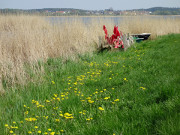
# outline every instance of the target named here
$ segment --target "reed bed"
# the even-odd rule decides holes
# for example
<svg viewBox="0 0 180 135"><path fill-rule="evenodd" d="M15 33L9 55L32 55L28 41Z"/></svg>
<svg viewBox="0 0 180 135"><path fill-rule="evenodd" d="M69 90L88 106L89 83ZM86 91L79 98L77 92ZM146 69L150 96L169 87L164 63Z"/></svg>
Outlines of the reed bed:
<svg viewBox="0 0 180 135"><path fill-rule="evenodd" d="M150 39L154 39L158 36L170 34L175 33L180 33L180 17L174 17L154 16L148 17L150 16L144 17L140 16L138 17L127 17L119 24L122 29L123 32L128 33L134 34L143 33L151 33Z"/></svg>
<svg viewBox="0 0 180 135"><path fill-rule="evenodd" d="M62 57L64 60L69 58L74 59L76 54L82 54L88 52L92 52L97 49L98 39L99 36L104 36L104 33L102 29L102 25L106 25L108 30L109 34L112 34L113 26L116 24L112 21L108 21L108 22L103 19L97 20L92 20L91 23L86 24L84 23L76 17L73 22L68 22L61 24L48 22L44 17L36 16L2 16L1 14L0 19L0 92L2 93L5 91L3 90L4 84L9 84L10 87L17 83L22 85L26 84L27 80L33 80L29 74L25 65L28 65L28 68L34 73L43 72L43 66L37 66L38 61L46 62L48 58ZM158 36L167 34L172 33L180 33L180 19L168 19L160 18L156 19L139 17L131 17L119 22L119 29L125 33L133 33L133 34L145 32L148 33L152 33L151 38L153 39Z"/></svg>

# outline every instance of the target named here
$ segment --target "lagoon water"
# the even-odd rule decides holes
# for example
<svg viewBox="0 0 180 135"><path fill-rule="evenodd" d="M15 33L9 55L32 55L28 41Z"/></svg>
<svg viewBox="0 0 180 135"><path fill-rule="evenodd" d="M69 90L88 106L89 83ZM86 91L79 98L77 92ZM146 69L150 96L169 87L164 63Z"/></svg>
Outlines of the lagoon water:
<svg viewBox="0 0 180 135"><path fill-rule="evenodd" d="M172 15L170 16L120 16L116 17L115 15L115 17L109 16L94 17L88 16L90 17L85 17L79 16L81 17L76 16L68 17L47 17L46 19L52 23L54 24L58 23L62 24L63 23L69 23L75 21L80 21L86 24L90 23L94 21L98 21L96 22L102 21L106 21L114 23L116 25L118 25L121 21L126 20L133 21L133 19L138 17L140 19L147 19L145 18L150 19L180 19L180 15L174 16L176 15Z"/></svg>

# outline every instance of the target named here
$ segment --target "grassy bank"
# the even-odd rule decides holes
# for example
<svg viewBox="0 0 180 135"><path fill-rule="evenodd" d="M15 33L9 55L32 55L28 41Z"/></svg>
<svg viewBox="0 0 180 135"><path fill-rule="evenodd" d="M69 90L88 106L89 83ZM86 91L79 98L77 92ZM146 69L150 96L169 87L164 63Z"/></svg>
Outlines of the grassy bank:
<svg viewBox="0 0 180 135"><path fill-rule="evenodd" d="M91 58L87 55L83 56L80 55L78 61L67 61L63 63L61 59L49 59L43 65L45 74L40 78L43 78L43 82L35 83L30 83L22 90L17 89L9 90L4 96L0 98L0 134L55 134L53 133L61 134L74 135L78 134L85 135L104 135L117 134L142 135L147 134L178 135L180 131L180 101L179 97L180 79L180 66L179 62L180 58L180 34L160 37L155 40L141 43L135 45L126 52L106 52L99 54L94 54Z"/></svg>
<svg viewBox="0 0 180 135"><path fill-rule="evenodd" d="M76 54L82 54L88 52L93 52L97 47L98 42L99 44L98 37L100 36L104 36L104 33L102 29L103 24L107 26L109 34L112 34L113 30L114 22L105 20L103 18L98 20L92 20L92 22L86 25L80 20L75 16L74 21L62 24L53 25L47 21L43 17L37 16L25 16L0 16L0 94L5 92L3 83L6 82L6 87L9 86L10 87L15 84L21 85L25 85L29 81L35 81L31 74L27 71L24 65L28 64L28 66L34 74L43 73L44 71L43 67L39 67L38 62L46 62L48 58L54 58L61 57L65 59L69 58L74 59ZM152 33L151 37L153 39L160 35L165 35L171 33L180 33L180 19L168 19L157 17L159 18L137 17L125 17L127 18L119 21L119 29L125 33L140 33L144 32L148 33Z"/></svg>

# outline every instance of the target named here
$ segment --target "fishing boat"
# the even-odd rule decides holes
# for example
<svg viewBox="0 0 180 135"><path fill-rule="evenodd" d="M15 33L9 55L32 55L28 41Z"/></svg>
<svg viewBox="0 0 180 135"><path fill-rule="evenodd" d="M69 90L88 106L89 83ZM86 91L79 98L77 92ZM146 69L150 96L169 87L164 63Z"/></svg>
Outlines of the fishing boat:
<svg viewBox="0 0 180 135"><path fill-rule="evenodd" d="M134 34L130 35L133 36L135 38L136 42L139 42L143 40L146 40L150 37L151 33L143 33L141 34Z"/></svg>

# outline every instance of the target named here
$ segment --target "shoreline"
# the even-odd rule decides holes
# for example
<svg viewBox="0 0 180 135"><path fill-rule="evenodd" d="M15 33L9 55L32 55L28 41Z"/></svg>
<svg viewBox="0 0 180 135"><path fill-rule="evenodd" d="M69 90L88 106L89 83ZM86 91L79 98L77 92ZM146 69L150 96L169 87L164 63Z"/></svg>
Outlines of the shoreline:
<svg viewBox="0 0 180 135"><path fill-rule="evenodd" d="M146 15L132 16L81 16L77 15L79 16L76 15L74 16L45 16L46 17L151 17L156 16L160 17L167 16L176 16L180 17L180 15ZM44 16L43 16L43 17L44 17Z"/></svg>

